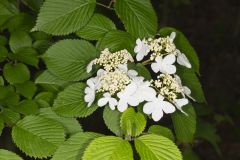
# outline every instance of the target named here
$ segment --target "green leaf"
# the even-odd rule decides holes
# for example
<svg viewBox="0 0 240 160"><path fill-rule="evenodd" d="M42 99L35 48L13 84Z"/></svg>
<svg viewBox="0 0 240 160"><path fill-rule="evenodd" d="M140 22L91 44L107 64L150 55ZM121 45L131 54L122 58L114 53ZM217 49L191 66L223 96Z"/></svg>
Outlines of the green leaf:
<svg viewBox="0 0 240 160"><path fill-rule="evenodd" d="M5 64L3 70L3 74L6 80L11 84L15 84L22 83L30 79L30 72L27 67L27 66L23 65L25 64L17 63L19 64L10 65L12 64Z"/></svg>
<svg viewBox="0 0 240 160"><path fill-rule="evenodd" d="M100 134L88 132L79 132L81 133L77 133L71 137L60 146L54 154L52 160L78 160L82 159L83 154L85 150L88 145L92 140L101 136Z"/></svg>
<svg viewBox="0 0 240 160"><path fill-rule="evenodd" d="M135 145L136 149L139 154L141 158L141 160L182 160L182 156L181 153L176 145L170 140L169 139L162 136L153 134L148 134L150 135L144 135L140 137L135 140Z"/></svg>
<svg viewBox="0 0 240 160"><path fill-rule="evenodd" d="M191 92L191 96L198 102L201 103L205 103L206 101L202 87L200 82L197 76L194 72L194 71L187 69L181 66L178 66L177 71L177 73L180 77L183 85L184 85L190 88Z"/></svg>
<svg viewBox="0 0 240 160"><path fill-rule="evenodd" d="M183 114L182 112L178 111L172 114L172 119L176 136L179 142L187 143L188 142L192 142L196 129L196 114L194 109L192 105L190 104L189 104L185 106L184 105L183 109L188 115Z"/></svg>
<svg viewBox="0 0 240 160"><path fill-rule="evenodd" d="M96 58L96 50L94 46L88 42L83 40L63 40L50 47L47 51L45 55L44 56L45 63L47 64L48 70L54 74L55 75L64 80L74 81L78 81L85 78L87 75L86 71L86 67L89 63L92 60Z"/></svg>
<svg viewBox="0 0 240 160"><path fill-rule="evenodd" d="M89 22L84 28L80 29L77 33L78 36L81 37L85 39L92 40L98 40L103 37L106 33L112 30L115 30L116 28L114 23L108 18L100 14L95 13Z"/></svg>
<svg viewBox="0 0 240 160"><path fill-rule="evenodd" d="M110 130L115 134L118 136L121 136L122 135L122 131L120 125L121 112L120 112L117 110L111 110L109 106L107 106L104 108L103 117L104 121L109 130Z"/></svg>
<svg viewBox="0 0 240 160"><path fill-rule="evenodd" d="M165 137L173 141L175 140L173 133L169 128L158 125L154 125L150 126L150 127L148 131L150 133L160 135Z"/></svg>
<svg viewBox="0 0 240 160"><path fill-rule="evenodd" d="M1 149L0 150L0 159L3 160L23 160L23 159L14 153L7 150Z"/></svg>
<svg viewBox="0 0 240 160"><path fill-rule="evenodd" d="M43 3L43 0L22 0L22 2L30 8L35 11L39 11L40 8Z"/></svg>
<svg viewBox="0 0 240 160"><path fill-rule="evenodd" d="M3 46L0 46L0 62L3 62L6 58L8 54L8 50Z"/></svg>
<svg viewBox="0 0 240 160"><path fill-rule="evenodd" d="M5 108L1 108L0 106L0 116L2 120L4 120L5 123L11 126L15 124L20 118L20 114L11 110L12 109Z"/></svg>
<svg viewBox="0 0 240 160"><path fill-rule="evenodd" d="M16 92L29 99L33 99L32 98L36 92L37 91L37 87L35 86L34 82L30 81L27 81L21 84L17 84L15 85L16 89Z"/></svg>
<svg viewBox="0 0 240 160"><path fill-rule="evenodd" d="M44 118L39 116L27 116L16 124L17 125L13 127L12 133L12 137L14 142L17 146L17 147L28 155L37 158L44 158L49 156L53 154L61 143L64 141L64 130L60 123L57 122L51 119Z"/></svg>
<svg viewBox="0 0 240 160"><path fill-rule="evenodd" d="M63 80L62 80L54 75L50 72L47 70L46 70L40 74L35 81L36 84L49 84L61 86L65 85L67 82Z"/></svg>
<svg viewBox="0 0 240 160"><path fill-rule="evenodd" d="M4 77L0 76L0 86L4 86L4 82L5 83L3 78Z"/></svg>
<svg viewBox="0 0 240 160"><path fill-rule="evenodd" d="M2 25L8 20L15 15L18 11L14 5L10 3L6 0L1 0L0 3L0 26Z"/></svg>
<svg viewBox="0 0 240 160"><path fill-rule="evenodd" d="M135 44L135 40L129 33L118 30L114 30L116 31L109 31L99 42L97 48L101 51L105 49L105 48L109 48L110 51L115 52L123 49L127 49L131 54L134 54L133 49Z"/></svg>
<svg viewBox="0 0 240 160"><path fill-rule="evenodd" d="M18 49L26 47L31 47L32 45L32 40L30 36L27 32L23 31L14 31L16 32L12 32L10 38L9 43L10 47L13 52L17 52Z"/></svg>
<svg viewBox="0 0 240 160"><path fill-rule="evenodd" d="M0 45L3 46L7 45L8 41L6 37L1 35L0 36Z"/></svg>
<svg viewBox="0 0 240 160"><path fill-rule="evenodd" d="M173 28L169 27L165 27L161 29L160 30L159 32L161 36L167 36L171 34L171 32L176 32L176 37L174 41L174 42L176 46L180 51L186 55L190 62L194 71L199 74L199 68L200 68L199 64L199 60L196 52L192 46L191 45L187 38L185 37L183 33Z"/></svg>
<svg viewBox="0 0 240 160"><path fill-rule="evenodd" d="M221 155L221 151L218 144L220 142L220 138L217 134L216 131L217 133L216 127L215 127L209 123L204 121L199 121L197 124L197 128L195 137L198 138L206 140L213 146L216 152L220 155Z"/></svg>
<svg viewBox="0 0 240 160"><path fill-rule="evenodd" d="M40 10L37 21L36 25L33 30L36 31L43 31L50 34L57 35L66 35L77 31L86 25L91 18L95 9L96 1L94 0L58 0L57 4L55 0L46 0Z"/></svg>
<svg viewBox="0 0 240 160"><path fill-rule="evenodd" d="M55 94L51 92L43 91L45 92L41 92L36 95L34 99L37 101L45 101L48 105L52 105L55 97Z"/></svg>
<svg viewBox="0 0 240 160"><path fill-rule="evenodd" d="M38 110L38 106L36 102L32 100L25 100L21 101L18 105L14 106L11 106L11 109L19 113L26 115L32 115L38 113L39 109Z"/></svg>
<svg viewBox="0 0 240 160"><path fill-rule="evenodd" d="M10 86L0 86L0 104L4 106L13 105L17 104L19 101L19 96L16 92L15 94L15 91L13 87L9 85Z"/></svg>
<svg viewBox="0 0 240 160"><path fill-rule="evenodd" d="M2 131L4 128L4 122L1 118L0 121L0 135L1 137ZM1 112L1 111L0 110L0 112Z"/></svg>
<svg viewBox="0 0 240 160"><path fill-rule="evenodd" d="M133 35L134 37L138 37L142 38L151 36L156 34L157 30L157 17L153 8L151 4L150 0L117 0L114 7L115 7L116 12L120 18L122 20L127 31Z"/></svg>
<svg viewBox="0 0 240 160"><path fill-rule="evenodd" d="M139 112L137 113L135 112L133 108L129 108L125 111L124 111L121 117L121 119L120 124L124 134L127 136L133 136L135 137L141 134L144 130L146 126L146 120L143 114Z"/></svg>
<svg viewBox="0 0 240 160"><path fill-rule="evenodd" d="M94 112L98 107L97 105L93 105L89 107L87 107L87 103L84 101L84 97L85 95L84 90L86 87L86 85L82 83L75 83L75 84L68 86L64 91L60 92L54 102L53 109L56 113L62 116L67 117L84 117L88 116Z"/></svg>
<svg viewBox="0 0 240 160"><path fill-rule="evenodd" d="M32 15L22 12L18 14L13 17L8 21L4 27L4 28L9 30L11 32L22 30L23 31L29 32L32 27L33 27L35 23L35 19Z"/></svg>
<svg viewBox="0 0 240 160"><path fill-rule="evenodd" d="M103 137L97 138L96 139L92 141L85 151L82 159L85 160L133 160L133 153L131 147L131 145L126 141L120 138L112 136L107 136Z"/></svg>
<svg viewBox="0 0 240 160"><path fill-rule="evenodd" d="M27 48L22 48L18 49L14 55L14 58L19 61L24 63L30 65L37 67L38 66L39 58L38 60L38 55L37 51L33 48L25 47Z"/></svg>
<svg viewBox="0 0 240 160"><path fill-rule="evenodd" d="M183 156L183 160L200 160L196 153L195 153L190 149L188 149L184 151Z"/></svg>
<svg viewBox="0 0 240 160"><path fill-rule="evenodd" d="M82 128L78 121L76 119L72 118L67 118L58 116L51 108L41 108L40 111L39 115L45 117L45 118L49 118L59 122L62 124L65 130L65 133L68 134L72 135L78 132L82 132Z"/></svg>
<svg viewBox="0 0 240 160"><path fill-rule="evenodd" d="M41 54L45 53L47 50L52 44L52 42L48 40L38 40L33 43L33 48L34 48Z"/></svg>

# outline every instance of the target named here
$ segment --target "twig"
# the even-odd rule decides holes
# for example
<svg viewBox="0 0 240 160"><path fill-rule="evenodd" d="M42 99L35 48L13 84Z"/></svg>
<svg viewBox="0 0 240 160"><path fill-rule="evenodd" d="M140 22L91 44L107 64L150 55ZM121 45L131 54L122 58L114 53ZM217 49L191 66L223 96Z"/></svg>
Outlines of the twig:
<svg viewBox="0 0 240 160"><path fill-rule="evenodd" d="M150 63L152 61L149 59L141 63L144 65L146 65Z"/></svg>
<svg viewBox="0 0 240 160"><path fill-rule="evenodd" d="M97 1L97 5L98 5L111 10L115 10L112 8L110 7L112 6L103 5L105 4L99 3Z"/></svg>

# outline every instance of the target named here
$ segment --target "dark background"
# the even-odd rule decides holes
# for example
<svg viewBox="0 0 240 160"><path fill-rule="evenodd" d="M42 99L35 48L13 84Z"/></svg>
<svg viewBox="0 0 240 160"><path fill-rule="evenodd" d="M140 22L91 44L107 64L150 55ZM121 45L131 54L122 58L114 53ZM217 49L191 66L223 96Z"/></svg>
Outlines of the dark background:
<svg viewBox="0 0 240 160"><path fill-rule="evenodd" d="M201 71L201 76L200 78L204 89L209 108L213 110L215 117L213 123L217 124L217 132L221 138L220 146L223 157L219 158L209 144L205 143L201 144L194 149L203 160L216 160L220 159L229 160L240 160L240 87L240 18L240 0L170 0L154 0L155 7L158 14L160 26L172 26L178 29L184 33L198 53L200 59ZM219 121L218 115L224 115L228 120Z"/></svg>
<svg viewBox="0 0 240 160"><path fill-rule="evenodd" d="M201 160L217 160L221 159L226 160L240 160L240 87L240 32L240 0L157 0L153 0L153 4L158 15L159 16L159 27L168 26L174 27L183 32L196 50L199 56L201 67L201 80L206 96L208 107L213 113L209 121L217 127L217 132L221 138L220 148L222 152L222 156L217 155L211 145L207 142L203 142L193 147L193 149L199 156ZM93 115L93 118L85 120L80 120L84 123L87 123L89 127L84 129L107 133L106 128L102 128L101 121L97 122ZM15 150L15 149L10 141L10 136L9 129L5 129L0 141L4 146L4 148ZM110 15L107 17L113 17L111 11L107 11L105 12ZM107 0L102 0L102 2L107 4ZM98 111L95 115L100 115Z"/></svg>

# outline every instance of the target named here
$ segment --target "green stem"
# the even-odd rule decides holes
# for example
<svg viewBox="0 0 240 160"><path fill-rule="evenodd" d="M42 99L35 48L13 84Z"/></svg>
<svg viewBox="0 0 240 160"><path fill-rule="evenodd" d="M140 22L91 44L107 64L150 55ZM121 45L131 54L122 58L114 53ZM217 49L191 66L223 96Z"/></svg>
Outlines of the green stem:
<svg viewBox="0 0 240 160"><path fill-rule="evenodd" d="M105 4L99 3L97 2L96 4L105 8L112 10L113 10L115 9L111 8L111 6L103 5Z"/></svg>

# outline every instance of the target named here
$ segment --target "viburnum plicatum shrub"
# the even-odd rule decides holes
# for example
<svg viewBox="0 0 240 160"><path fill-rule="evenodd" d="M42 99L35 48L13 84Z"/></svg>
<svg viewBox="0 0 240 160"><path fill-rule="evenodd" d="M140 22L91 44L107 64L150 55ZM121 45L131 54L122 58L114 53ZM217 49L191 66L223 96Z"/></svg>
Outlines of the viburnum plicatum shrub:
<svg viewBox="0 0 240 160"><path fill-rule="evenodd" d="M49 158L53 160L139 160L165 160L198 159L191 149L195 137L207 140L218 150L217 144L219 140L212 125L197 118L195 108L206 102L201 85L198 78L199 72L199 61L196 53L184 35L178 30L168 27L159 28L156 14L150 0L111 0L107 6L93 0L47 0L43 1L23 0L21 4L28 7L30 11L26 14L19 11L19 2L5 0L0 2L0 16L8 17L0 21L1 30L10 34L10 38L1 36L1 66L3 65L3 74L1 78L0 99L1 110L0 117L0 131L7 125L12 128L12 138L17 147L29 157L38 158ZM103 110L102 114L99 119L103 118L105 125L114 134L108 135L83 130L77 118L84 118L93 114L97 110ZM122 24L117 25L98 9L102 7L117 15ZM15 154L1 148L0 153L0 159L22 159ZM163 117L171 117L173 126L165 126L161 124ZM39 65L39 58L46 64L46 70L41 70L43 64ZM19 98L14 99L14 104L7 104L14 96ZM30 16L34 12L38 17ZM36 20L35 24L28 19ZM26 23L31 25L26 27Z"/></svg>

